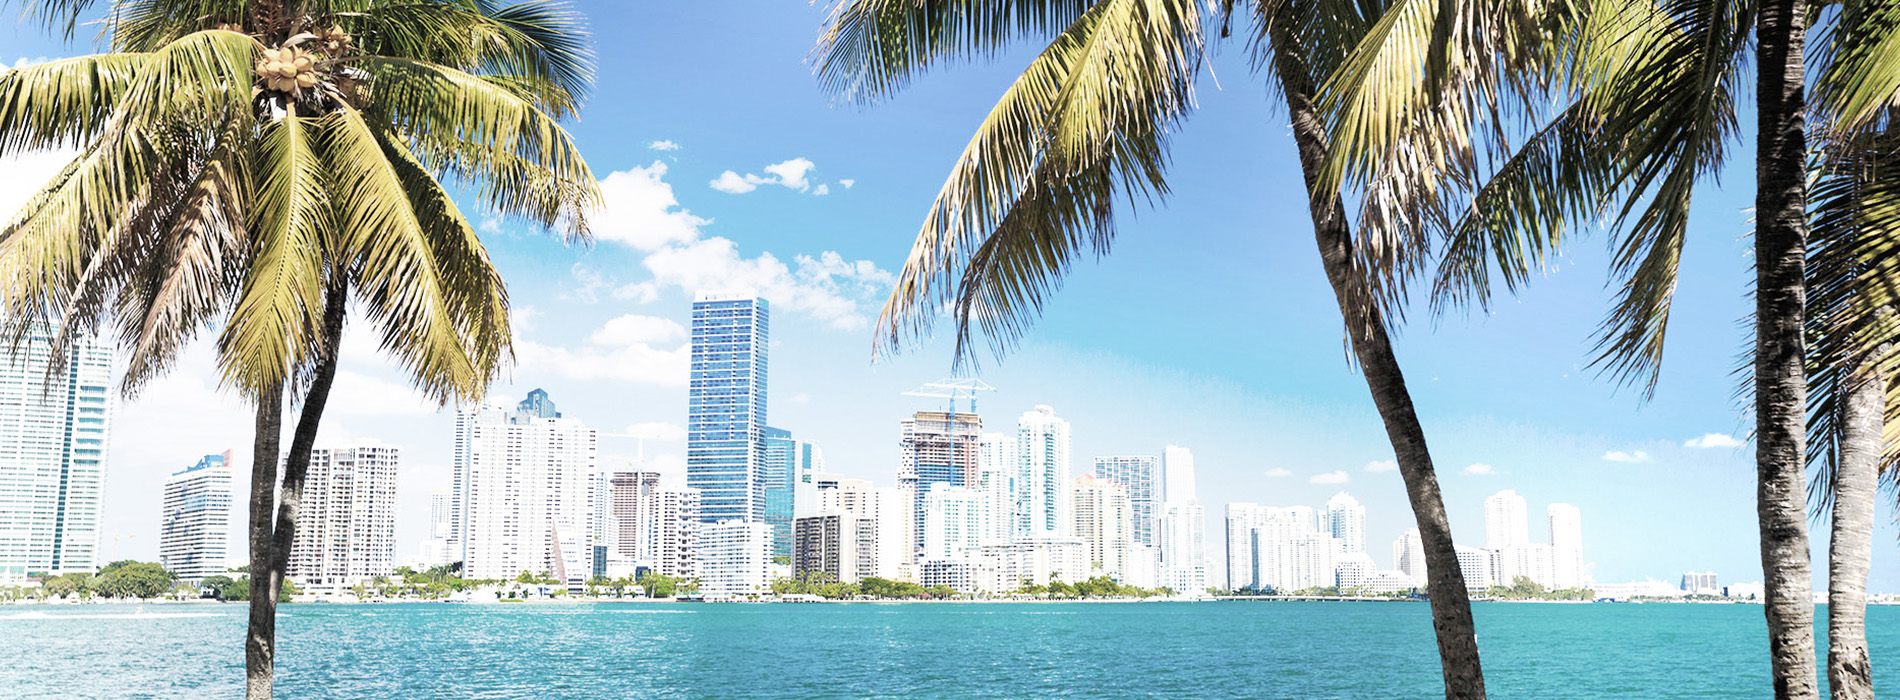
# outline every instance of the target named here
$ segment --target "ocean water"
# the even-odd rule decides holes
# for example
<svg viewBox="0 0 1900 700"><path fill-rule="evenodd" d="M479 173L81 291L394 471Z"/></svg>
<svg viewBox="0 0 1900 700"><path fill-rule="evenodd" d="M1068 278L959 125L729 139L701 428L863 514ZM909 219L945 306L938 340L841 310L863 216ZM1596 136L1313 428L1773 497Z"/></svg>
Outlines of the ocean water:
<svg viewBox="0 0 1900 700"><path fill-rule="evenodd" d="M279 624L278 689L281 698L484 698L1428 698L1442 696L1426 604L1204 602L1113 604L856 604L286 605ZM1476 606L1481 652L1492 698L1769 698L1764 625L1759 605L1576 605L1487 603ZM241 698L243 609L242 605L147 606L142 616L129 606L0 607L0 698ZM1877 693L1895 698L1900 684L1900 606L1868 610Z"/></svg>

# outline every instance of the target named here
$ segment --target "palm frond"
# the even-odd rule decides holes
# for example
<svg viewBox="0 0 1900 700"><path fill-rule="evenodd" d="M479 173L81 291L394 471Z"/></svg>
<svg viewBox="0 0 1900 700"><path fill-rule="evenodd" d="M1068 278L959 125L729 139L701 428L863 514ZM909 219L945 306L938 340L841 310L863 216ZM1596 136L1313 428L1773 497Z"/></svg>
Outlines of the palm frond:
<svg viewBox="0 0 1900 700"><path fill-rule="evenodd" d="M327 248L326 231L334 230L326 166L316 149L316 125L293 111L264 125L252 159L255 165L247 224L251 254L231 317L219 340L219 361L225 384L253 395L268 388L290 384L298 371L311 365L308 342L320 335Z"/></svg>
<svg viewBox="0 0 1900 700"><path fill-rule="evenodd" d="M412 151L433 171L475 183L484 202L499 213L524 217L545 227L559 227L570 237L586 241L588 212L600 203L597 183L569 134L549 115L508 89L462 71L417 61L372 56L356 64L373 78L373 106L366 115L378 129L388 129L403 135Z"/></svg>
<svg viewBox="0 0 1900 700"><path fill-rule="evenodd" d="M1900 0L1845 0L1820 45L1819 74L1815 82L1813 102L1827 130L1854 133L1890 119L1900 99Z"/></svg>
<svg viewBox="0 0 1900 700"><path fill-rule="evenodd" d="M835 3L813 54L818 81L826 91L857 103L874 103L904 88L915 76L944 61L967 57L992 57L1014 39L1051 37L1071 28L1087 11L1106 3L1081 0L976 0L957 2L902 0L840 0Z"/></svg>
<svg viewBox="0 0 1900 700"><path fill-rule="evenodd" d="M1105 253L1113 232L1111 200L1118 190L1132 201L1165 195L1166 135L1192 106L1192 83L1202 52L1200 8L1190 0L1108 0L1088 10L1042 52L999 100L957 162L931 210L879 320L880 347L896 351L906 338L926 334L940 304L953 303L959 330L959 359L966 359L972 322L986 331L996 352L1003 353L1038 312L1043 300L1083 249ZM899 53L915 49L891 46L863 49Z"/></svg>
<svg viewBox="0 0 1900 700"><path fill-rule="evenodd" d="M145 54L102 54L65 59L0 71L0 157L15 155L25 151L81 146L98 137L148 58Z"/></svg>

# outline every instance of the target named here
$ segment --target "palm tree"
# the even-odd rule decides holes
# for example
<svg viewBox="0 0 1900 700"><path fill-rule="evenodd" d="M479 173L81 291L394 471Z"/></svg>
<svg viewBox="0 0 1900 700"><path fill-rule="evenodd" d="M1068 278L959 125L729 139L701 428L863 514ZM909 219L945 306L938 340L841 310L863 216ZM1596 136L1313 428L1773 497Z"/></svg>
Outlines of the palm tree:
<svg viewBox="0 0 1900 700"><path fill-rule="evenodd" d="M884 98L933 65L963 56L990 56L1012 40L1038 35L1053 39L994 106L957 162L927 218L881 317L879 350L895 350L926 333L940 308L947 305L957 320L957 359L968 360L978 330L1000 356L1020 337L1074 260L1087 252L1105 255L1114 236L1114 198L1121 193L1134 201L1165 196L1166 137L1190 111L1194 77L1204 57L1203 17L1196 0L1100 0L1096 2L919 3L908 0L854 0L838 5L817 48L818 75L825 88L865 104ZM1335 293L1350 345L1385 424L1425 546L1433 620L1448 698L1483 698L1484 688L1468 597L1427 444L1387 334L1406 276L1417 269L1416 240L1403 238L1406 227L1362 216L1357 238L1338 188L1320 185L1331 143L1319 109L1322 90L1357 44L1379 25L1384 5L1292 0L1268 0L1243 6L1255 27L1249 49L1287 103L1325 274ZM1230 1L1222 8L1222 38L1230 34Z"/></svg>
<svg viewBox="0 0 1900 700"><path fill-rule="evenodd" d="M1623 281L1623 298L1606 322L1599 343L1601 365L1625 380L1646 376L1649 391L1655 387L1693 188L1718 171L1737 135L1734 96L1749 67L1751 28L1757 100L1756 346L1753 358L1757 454L1757 501L1776 697L1816 697L1808 543L1801 491L1806 445L1805 315L1810 307L1804 267L1809 252L1805 81L1806 6L1782 0L1760 3L1719 0L1617 0L1592 4L1576 21L1553 24L1550 41L1567 60L1546 65L1543 81L1518 81L1511 92L1526 105L1553 92L1565 98L1557 109L1523 121L1537 125L1521 148L1498 147L1488 168L1457 164L1460 175L1476 183L1462 215L1435 221L1446 247L1434 294L1439 303L1485 302L1494 273L1514 290L1564 241L1567 226L1610 213L1620 234L1613 270ZM1837 42L1822 59L1826 128L1860 128L1891 103L1900 82L1900 54L1890 29L1900 10L1892 0L1845 2L1831 31ZM1458 65L1438 61L1408 75L1402 61L1387 62L1385 88L1333 111L1347 152L1366 152L1363 141L1416 128L1417 106L1444 94ZM1432 35L1443 26L1431 3L1419 3L1395 44ZM1863 531L1871 527L1851 504L1841 527ZM1873 365L1839 364L1842 378L1872 376ZM1475 110L1462 115L1508 127L1495 111ZM1369 177L1363 164L1345 163L1340 177ZM1401 194L1389 204L1398 211L1420 206ZM1854 361L1874 345L1864 345L1841 356ZM1508 51L1480 59L1508 62ZM1868 386L1845 380L1837 387Z"/></svg>
<svg viewBox="0 0 1900 700"><path fill-rule="evenodd" d="M579 19L557 4L534 1L503 7L481 0L335 0L323 3L123 0L112 5L103 23L109 52L0 72L0 156L31 149L78 147L80 155L0 230L0 274L8 334L16 343L34 328L55 328L57 351L107 326L130 359L123 389L129 396L170 365L182 345L223 316L217 356L224 383L255 403L257 411L251 502L251 613L246 647L247 697L271 695L275 607L298 518L304 475L332 381L348 304L353 300L421 392L440 403L478 398L510 353L506 294L477 237L438 178L446 175L473 186L486 207L585 239L587 211L599 198L592 175L557 120L575 114L592 74ZM91 0L24 2L28 13L70 34ZM285 393L302 398L288 456L279 452Z"/></svg>

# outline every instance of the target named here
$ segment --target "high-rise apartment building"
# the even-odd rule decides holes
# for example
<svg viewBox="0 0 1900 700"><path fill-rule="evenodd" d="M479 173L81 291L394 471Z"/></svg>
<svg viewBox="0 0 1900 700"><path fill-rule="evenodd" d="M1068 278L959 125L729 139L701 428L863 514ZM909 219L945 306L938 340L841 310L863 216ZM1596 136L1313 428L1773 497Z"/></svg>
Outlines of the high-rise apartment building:
<svg viewBox="0 0 1900 700"><path fill-rule="evenodd" d="M816 506L816 486L814 475L823 470L822 450L809 442L797 439L788 430L766 427L765 432L765 520L773 529L772 557L791 558L793 540L793 520L796 515L813 513Z"/></svg>
<svg viewBox="0 0 1900 700"><path fill-rule="evenodd" d="M737 295L701 293L693 304L687 438L687 485L700 493L700 518L707 523L728 520L763 522L766 516L766 447L769 328L769 306L764 299Z"/></svg>
<svg viewBox="0 0 1900 700"><path fill-rule="evenodd" d="M680 490L661 490L656 492L655 499L658 505L655 509L654 525L651 529L655 559L654 570L665 576L689 579L698 575L696 552L700 525L699 492L690 489Z"/></svg>
<svg viewBox="0 0 1900 700"><path fill-rule="evenodd" d="M702 523L698 534L697 563L701 594L712 596L750 595L765 592L768 578L768 553L770 529L766 523L735 520L725 520L714 523Z"/></svg>
<svg viewBox="0 0 1900 700"><path fill-rule="evenodd" d="M196 465L174 473L166 479L163 495L159 554L160 564L182 582L194 584L209 576L224 574L228 567L233 501L233 476L230 450L221 454L204 456Z"/></svg>
<svg viewBox="0 0 1900 700"><path fill-rule="evenodd" d="M828 474L821 474L816 477L819 484L818 512L846 512L877 521L877 576L892 580L915 581L916 555L911 503L907 491L894 487L875 487L867 480L845 478Z"/></svg>
<svg viewBox="0 0 1900 700"><path fill-rule="evenodd" d="M1169 445L1164 448L1161 462L1163 477L1162 510L1157 528L1159 568L1159 577L1163 585L1182 595L1202 595L1207 585L1207 571L1205 549L1205 509L1199 504L1193 455L1187 448Z"/></svg>
<svg viewBox="0 0 1900 700"><path fill-rule="evenodd" d="M1569 504L1557 503L1547 507L1548 533L1552 550L1554 582L1556 588L1570 589L1584 587L1585 571L1582 550L1581 516L1578 507Z"/></svg>
<svg viewBox="0 0 1900 700"><path fill-rule="evenodd" d="M451 545L453 533L455 503L452 492L439 491L431 494L428 537L422 542L416 561L417 568L425 570L450 564L454 562L458 553L454 551Z"/></svg>
<svg viewBox="0 0 1900 700"><path fill-rule="evenodd" d="M1071 439L1069 422L1056 416L1052 407L1043 405L1021 415L1018 422L1017 445L1018 472L1016 481L1018 522L1015 534L1017 538L1063 536L1070 520L1069 511L1071 456Z"/></svg>
<svg viewBox="0 0 1900 700"><path fill-rule="evenodd" d="M795 524L795 543L792 565L795 575L823 574L838 582L853 583L876 574L878 565L877 520L844 511L832 511L797 517Z"/></svg>
<svg viewBox="0 0 1900 700"><path fill-rule="evenodd" d="M1096 457L1094 461L1094 474L1102 480L1120 484L1128 494L1134 530L1132 534L1135 542L1151 546L1155 544L1154 530L1161 500L1162 485L1158 482L1161 472L1161 458L1154 455Z"/></svg>
<svg viewBox="0 0 1900 700"><path fill-rule="evenodd" d="M1495 573L1498 569L1497 550L1470 548L1458 544L1455 549L1461 572L1468 590L1480 591L1501 583L1510 583L1496 581Z"/></svg>
<svg viewBox="0 0 1900 700"><path fill-rule="evenodd" d="M999 542L1006 542L1014 538L1018 521L1017 512L1018 503L1016 481L1019 470L1015 451L1016 440L1014 435L999 433L985 433L979 439L978 486L988 496L992 531L987 539Z"/></svg>
<svg viewBox="0 0 1900 700"><path fill-rule="evenodd" d="M1716 572L1698 572L1690 571L1683 574L1681 581L1681 589L1690 594L1720 594L1721 590Z"/></svg>
<svg viewBox="0 0 1900 700"><path fill-rule="evenodd" d="M1226 552L1226 590L1234 591L1258 587L1259 578L1256 563L1254 538L1256 529L1265 525L1271 515L1279 510L1253 503L1228 503L1225 510Z"/></svg>
<svg viewBox="0 0 1900 700"><path fill-rule="evenodd" d="M1405 531L1393 544L1394 567L1411 580L1413 586L1421 587L1427 585L1425 554L1420 533L1415 527Z"/></svg>
<svg viewBox="0 0 1900 700"><path fill-rule="evenodd" d="M595 523L591 516L597 472L597 432L576 419L563 417L545 391L536 389L512 410L493 405L457 412L454 492L455 508L454 547L464 564L463 577L506 580L525 572L546 573L578 590L593 573Z"/></svg>
<svg viewBox="0 0 1900 700"><path fill-rule="evenodd" d="M983 491L939 482L930 485L925 497L921 559L926 560L955 558L992 540L989 534L993 533L989 500Z"/></svg>
<svg viewBox="0 0 1900 700"><path fill-rule="evenodd" d="M1127 491L1121 484L1099 479L1092 475L1085 475L1074 480L1072 498L1074 518L1072 531L1087 547L1091 576L1106 575L1122 581L1130 568L1130 560L1134 555L1132 508Z"/></svg>
<svg viewBox="0 0 1900 700"><path fill-rule="evenodd" d="M1249 581L1234 581L1229 584L1251 585L1254 589L1290 592L1311 588L1336 585L1336 561L1340 547L1330 533L1320 527L1314 510L1306 505L1280 508L1262 508L1250 515L1253 525L1251 535L1251 570L1254 577Z"/></svg>
<svg viewBox="0 0 1900 700"><path fill-rule="evenodd" d="M29 577L93 571L98 567L98 544L111 406L112 354L107 347L85 339L71 346L62 371L48 375L52 363L50 333L36 328L10 354L0 348L0 585L24 583Z"/></svg>
<svg viewBox="0 0 1900 700"><path fill-rule="evenodd" d="M1327 501L1322 515L1323 527L1331 536L1340 540L1340 552L1346 555L1361 555L1366 553L1365 539L1365 509L1355 498L1344 492L1340 492Z"/></svg>
<svg viewBox="0 0 1900 700"><path fill-rule="evenodd" d="M934 485L941 484L957 487L975 486L980 479L980 441L982 421L975 413L955 413L939 411L920 411L900 422L900 461L896 479L899 487L911 494L913 526L917 539L914 546L922 548L923 542L926 497Z"/></svg>
<svg viewBox="0 0 1900 700"><path fill-rule="evenodd" d="M1486 549L1501 550L1512 546L1529 544L1528 525L1525 499L1512 490L1505 490L1492 495L1484 501Z"/></svg>
<svg viewBox="0 0 1900 700"><path fill-rule="evenodd" d="M401 450L393 447L361 446L312 450L302 501L302 518L287 563L286 576L312 592L336 592L377 577L392 575L394 566L396 489Z"/></svg>

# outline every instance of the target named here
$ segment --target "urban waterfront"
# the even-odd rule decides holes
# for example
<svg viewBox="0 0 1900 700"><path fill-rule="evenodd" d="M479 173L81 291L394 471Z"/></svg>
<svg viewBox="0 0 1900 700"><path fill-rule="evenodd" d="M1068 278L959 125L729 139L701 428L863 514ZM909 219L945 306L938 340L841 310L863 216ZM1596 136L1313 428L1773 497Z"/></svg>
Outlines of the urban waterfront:
<svg viewBox="0 0 1900 700"><path fill-rule="evenodd" d="M279 616L278 686L285 698L335 698L1425 698L1442 693L1426 605L1405 603L1204 603L828 604L385 604L285 606ZM1492 698L1764 698L1770 696L1761 607L1754 605L1643 604L1479 604L1475 614ZM11 698L236 698L241 692L244 609L238 605L61 605L0 608L0 685ZM1867 631L1875 668L1888 668L1900 644L1900 606L1870 607ZM1879 694L1900 693L1900 680L1875 673Z"/></svg>

